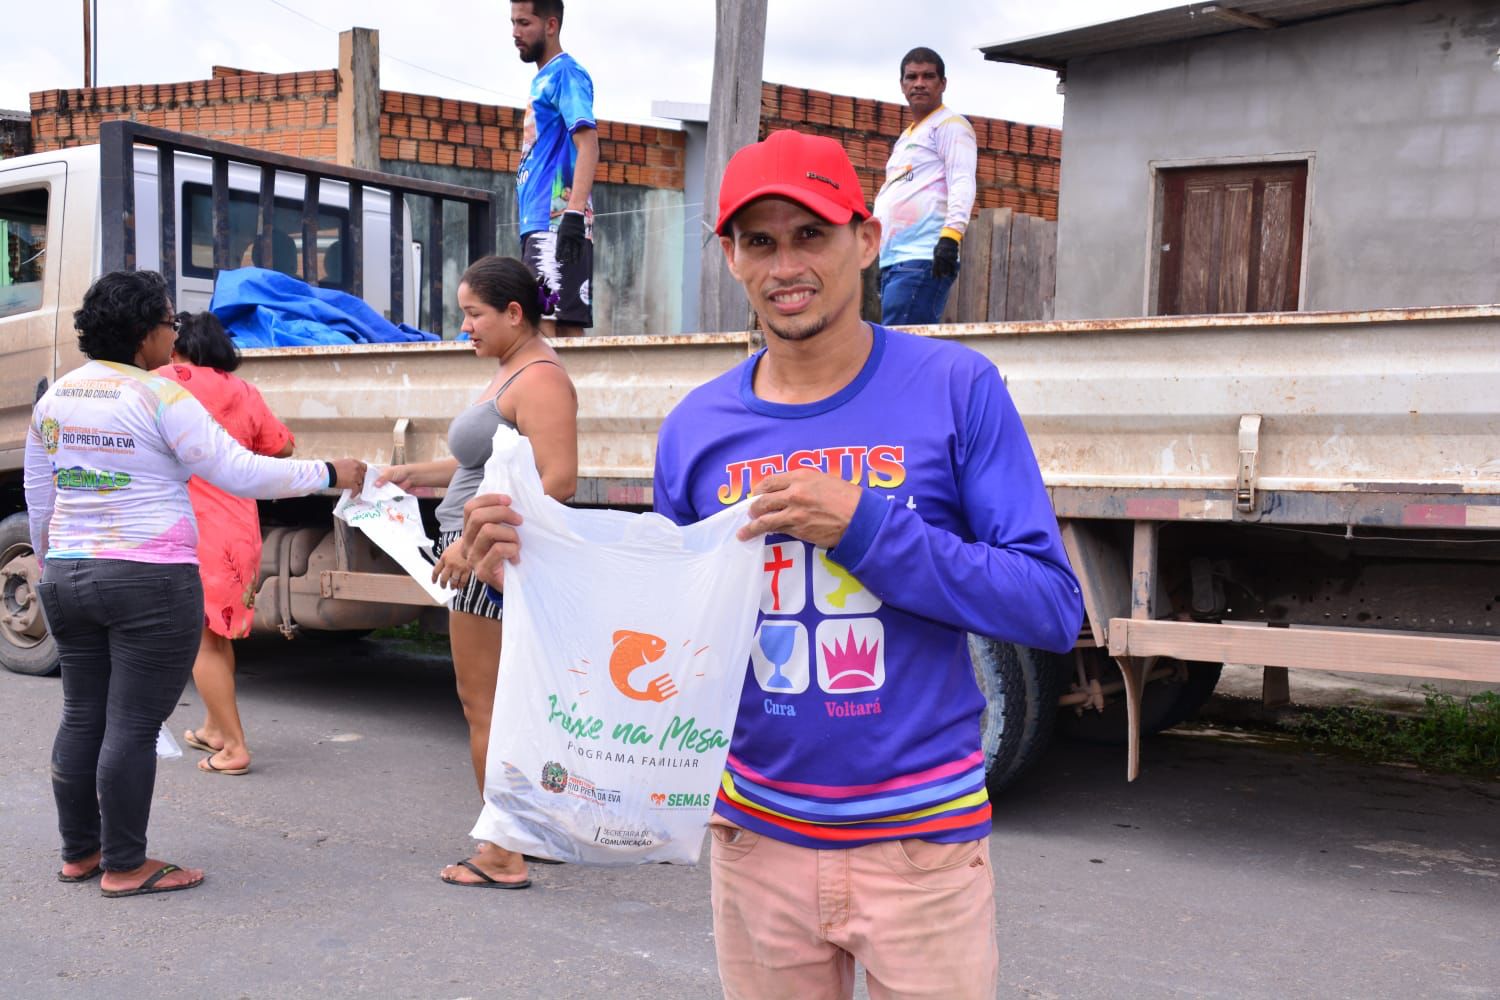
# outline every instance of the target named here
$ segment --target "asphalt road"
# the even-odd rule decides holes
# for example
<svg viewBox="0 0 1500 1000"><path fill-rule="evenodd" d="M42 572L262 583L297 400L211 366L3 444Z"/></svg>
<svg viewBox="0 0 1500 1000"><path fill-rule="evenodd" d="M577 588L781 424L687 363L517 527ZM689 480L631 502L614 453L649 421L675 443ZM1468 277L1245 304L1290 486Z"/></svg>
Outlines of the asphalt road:
<svg viewBox="0 0 1500 1000"><path fill-rule="evenodd" d="M562 997L663 1000L717 996L705 869L666 866L612 871L571 866L534 868L535 888L520 893L456 889L436 880L440 865L464 856L477 805L447 660L390 642L331 645L257 642L242 658L242 704L255 754L255 771L240 778L199 774L192 754L160 766L151 833L153 855L208 869L207 884L188 893L105 901L91 885L60 885L47 761L59 700L58 681L0 673L0 993L19 998L423 998ZM1002 955L1002 996L1077 998L1500 998L1500 787L1317 756L1287 744L1259 745L1205 730L1150 741L1141 780L1127 785L1120 751L1063 744L997 807L993 846ZM192 689L171 722L177 732L200 721Z"/></svg>

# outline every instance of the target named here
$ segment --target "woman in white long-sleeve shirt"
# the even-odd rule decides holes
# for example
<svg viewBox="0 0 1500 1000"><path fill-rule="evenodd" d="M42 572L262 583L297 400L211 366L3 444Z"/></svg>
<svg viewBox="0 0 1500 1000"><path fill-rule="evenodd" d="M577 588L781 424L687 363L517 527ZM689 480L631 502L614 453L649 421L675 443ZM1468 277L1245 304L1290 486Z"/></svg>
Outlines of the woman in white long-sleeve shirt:
<svg viewBox="0 0 1500 1000"><path fill-rule="evenodd" d="M91 361L61 377L35 405L26 447L25 490L34 549L43 569L38 591L60 654L65 706L50 762L64 861L59 880L80 883L102 872L103 895L118 896L185 889L201 883L204 873L146 857L146 832L154 783L156 734L183 691L195 658L204 617L196 552L197 531L186 483L194 474L233 494L266 499L304 495L329 487L358 487L365 464L351 458L330 462L267 458L244 450L181 385L149 373L169 360L178 326L164 280L153 271L104 274L91 286L74 317L80 348Z"/></svg>

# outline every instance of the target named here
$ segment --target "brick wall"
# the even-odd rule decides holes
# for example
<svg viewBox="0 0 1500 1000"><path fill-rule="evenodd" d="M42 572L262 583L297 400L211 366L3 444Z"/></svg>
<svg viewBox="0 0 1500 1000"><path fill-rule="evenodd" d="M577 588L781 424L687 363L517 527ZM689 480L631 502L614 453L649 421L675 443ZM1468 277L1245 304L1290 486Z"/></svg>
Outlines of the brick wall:
<svg viewBox="0 0 1500 1000"><path fill-rule="evenodd" d="M170 84L44 91L32 94L31 144L37 152L96 142L103 121L128 119L270 151L330 161L337 153L338 76L334 70L269 75L215 65L212 79ZM379 156L383 160L514 173L518 166L523 114L522 109L391 91L381 91ZM761 135L785 126L831 136L843 143L860 175L867 200L873 203L893 140L910 121L906 106L768 83L763 85ZM1061 132L1055 128L970 116L979 145L976 209L1004 207L1050 219L1056 219ZM601 161L597 182L676 190L684 189L685 133L651 126L600 121Z"/></svg>
<svg viewBox="0 0 1500 1000"><path fill-rule="evenodd" d="M386 160L511 172L518 169L524 113L522 109L382 90L380 158ZM684 185L685 135L680 131L606 121L598 122L601 153L596 182L681 190Z"/></svg>
<svg viewBox="0 0 1500 1000"><path fill-rule="evenodd" d="M336 157L338 81L336 70L269 75L215 65L212 79L173 84L47 91L32 94L32 136L37 152L97 142L100 123L122 118L260 149L323 160ZM514 173L519 165L523 109L390 91L381 91L380 159ZM686 138L680 131L600 120L601 161L597 182L682 190Z"/></svg>
<svg viewBox="0 0 1500 1000"><path fill-rule="evenodd" d="M274 152L330 161L336 156L338 78L335 70L277 74L254 74L215 67L215 78L181 83L41 91L31 95L32 141L38 152L97 142L101 122L125 119Z"/></svg>
<svg viewBox="0 0 1500 1000"><path fill-rule="evenodd" d="M761 137L776 129L789 128L831 136L844 145L862 181L867 202L872 203L881 184L893 141L910 122L910 110L904 105L767 83L762 88ZM1056 220L1062 132L1053 128L966 115L975 129L978 148L976 210L1005 207L1051 220Z"/></svg>

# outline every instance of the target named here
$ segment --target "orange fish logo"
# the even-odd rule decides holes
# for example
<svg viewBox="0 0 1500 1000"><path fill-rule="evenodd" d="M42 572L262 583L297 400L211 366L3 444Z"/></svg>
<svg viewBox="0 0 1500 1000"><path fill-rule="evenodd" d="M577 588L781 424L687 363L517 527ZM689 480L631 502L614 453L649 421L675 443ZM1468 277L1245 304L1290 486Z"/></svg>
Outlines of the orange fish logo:
<svg viewBox="0 0 1500 1000"><path fill-rule="evenodd" d="M617 630L612 637L613 647L609 667L610 678L616 688L628 698L640 701L663 702L678 694L678 688L669 674L663 673L649 682L643 691L632 687L629 682L630 675L638 669L660 660L666 651L666 642L659 636L628 630Z"/></svg>

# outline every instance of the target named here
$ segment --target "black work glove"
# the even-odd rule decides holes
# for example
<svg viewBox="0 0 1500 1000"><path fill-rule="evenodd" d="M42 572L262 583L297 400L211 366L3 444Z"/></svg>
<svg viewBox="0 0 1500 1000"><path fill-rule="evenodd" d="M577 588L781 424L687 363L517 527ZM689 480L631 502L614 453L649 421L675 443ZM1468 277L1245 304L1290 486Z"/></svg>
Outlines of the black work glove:
<svg viewBox="0 0 1500 1000"><path fill-rule="evenodd" d="M561 265L570 265L578 261L582 255L585 238L585 218L583 212L565 211L559 223L555 239L555 259Z"/></svg>
<svg viewBox="0 0 1500 1000"><path fill-rule="evenodd" d="M941 278L952 277L957 273L959 261L959 243L951 237L944 236L939 239L933 253L932 278Z"/></svg>

